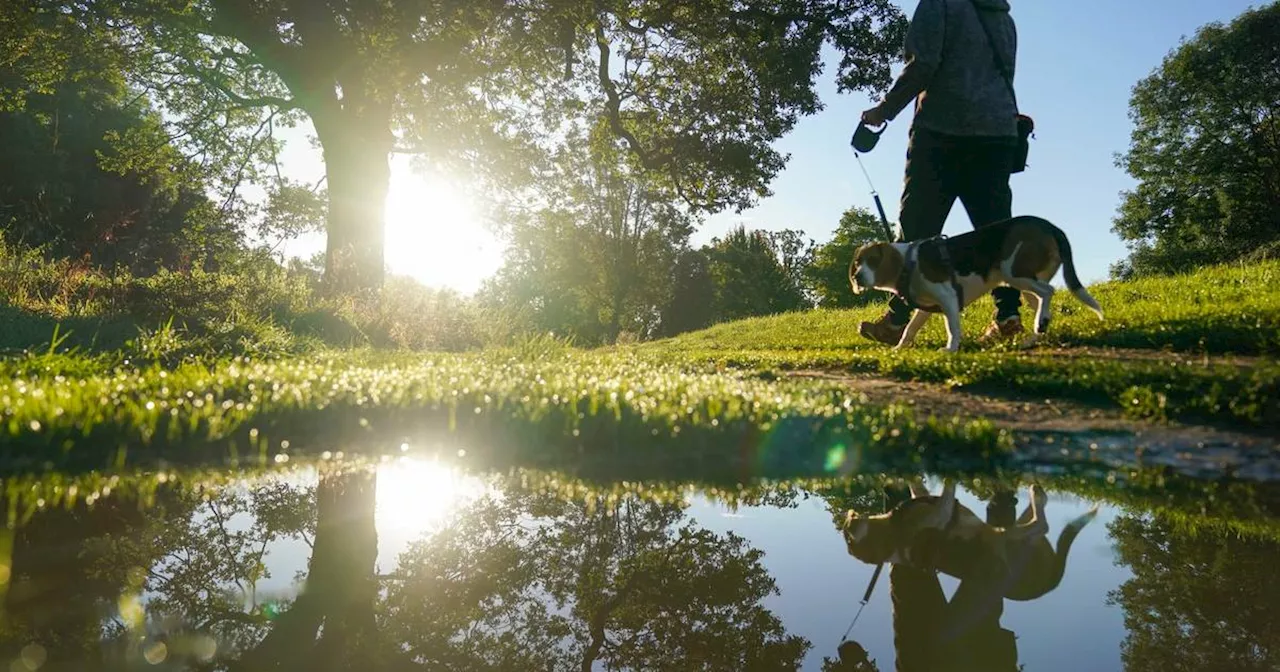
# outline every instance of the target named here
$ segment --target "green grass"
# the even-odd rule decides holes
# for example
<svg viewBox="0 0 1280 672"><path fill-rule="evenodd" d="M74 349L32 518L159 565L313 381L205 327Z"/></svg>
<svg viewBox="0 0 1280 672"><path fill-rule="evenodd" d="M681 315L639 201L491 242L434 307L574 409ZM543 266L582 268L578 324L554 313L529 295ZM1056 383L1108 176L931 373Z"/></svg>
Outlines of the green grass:
<svg viewBox="0 0 1280 672"><path fill-rule="evenodd" d="M1107 315L1104 322L1062 289L1055 296L1050 333L1045 336L1044 345L1086 346L1153 349L1196 354L1280 355L1280 260L1250 264L1212 267L1181 276L1102 283L1089 288ZM816 310L731 322L650 345L659 350L703 357L709 353L798 352L798 361L816 350L818 355L884 349L858 336L858 322L877 319L883 313L883 305L849 310ZM990 320L994 305L987 295L963 312L964 348L979 349L975 341ZM945 344L944 319L936 315L921 333L913 349L938 349ZM1024 305L1023 315L1026 325L1032 325L1032 314Z"/></svg>
<svg viewBox="0 0 1280 672"><path fill-rule="evenodd" d="M784 380L772 381L731 373L701 373L646 361L628 353L591 353L546 349L539 351L492 351L482 355L332 354L264 361L234 359L215 364L143 369L121 368L84 377L44 374L0 377L0 424L10 468L100 466L140 458L185 461L236 454L258 456L286 452L311 452L394 445L403 437L446 431L467 439L480 450L504 451L529 459L619 460L640 467L674 459L695 470L705 463L720 469L727 461L753 470L823 472L866 453L912 457L944 447L947 453L979 455L1006 449L1009 439L981 419L954 422L920 421L904 408L869 406L840 386Z"/></svg>
<svg viewBox="0 0 1280 672"><path fill-rule="evenodd" d="M12 245L0 238L0 354L45 351L56 329L60 348L98 357L174 366L178 363L235 356L284 357L326 349L371 346L380 348L460 351L490 342L492 336L479 330L484 318L471 304L449 291L429 289L405 277L391 276L376 301L326 297L320 288L319 273L296 265L282 266L264 254L248 251L223 261L217 272L194 268L179 272L162 270L148 277L133 276L126 270L108 271L65 259L47 259L37 250Z"/></svg>
<svg viewBox="0 0 1280 672"><path fill-rule="evenodd" d="M609 461L643 471L675 460L691 471L736 468L755 473L831 473L862 459L997 455L1013 442L983 418L925 419L902 405L872 405L851 385L778 376L780 370L815 367L942 383L976 390L1073 399L1117 407L1141 417L1231 423L1263 430L1279 428L1280 264L1276 262L1208 269L1189 276L1102 285L1093 290L1110 316L1105 324L1065 296L1056 304L1053 342L1060 345L1119 346L1172 351L1146 358L1075 357L970 347L957 356L940 353L942 320L931 323L918 348L897 353L859 339L855 324L877 310L817 311L738 321L665 341L584 351L536 337L510 347L459 354L410 352L412 347L442 347L453 327L434 335L409 334L435 314L422 297L393 282L381 304L358 314L318 298L295 272L251 264L232 274L166 274L144 279L109 276L0 249L0 289L5 289L6 344L29 343L0 358L0 434L8 468L100 466L143 457L185 462L236 455L264 457L281 452L397 446L404 436L450 432L476 448L548 464L570 460L585 471ZM971 340L989 318L989 298L964 316ZM1209 352L1254 355L1245 362L1205 361ZM360 344L364 349L333 350L335 343Z"/></svg>
<svg viewBox="0 0 1280 672"><path fill-rule="evenodd" d="M932 319L913 348L897 352L861 338L856 331L860 320L877 318L881 309L820 310L744 320L640 346L639 351L659 361L718 368L757 370L834 369L1028 396L1065 398L1122 409L1138 417L1236 424L1261 428L1280 428L1280 366L1274 357L1280 348L1280 261L1247 266L1210 268L1187 276L1101 284L1091 290L1109 315L1105 322L1062 293L1055 309L1052 335L1039 350L1019 351L1005 346L981 347L975 340L990 319L991 299L985 298L964 313L965 347L956 356L936 351L945 341L942 318ZM1056 346L1139 348L1161 352L1117 351L1108 357L1092 351L1083 356L1065 356ZM1242 362L1209 357L1209 353L1257 356Z"/></svg>

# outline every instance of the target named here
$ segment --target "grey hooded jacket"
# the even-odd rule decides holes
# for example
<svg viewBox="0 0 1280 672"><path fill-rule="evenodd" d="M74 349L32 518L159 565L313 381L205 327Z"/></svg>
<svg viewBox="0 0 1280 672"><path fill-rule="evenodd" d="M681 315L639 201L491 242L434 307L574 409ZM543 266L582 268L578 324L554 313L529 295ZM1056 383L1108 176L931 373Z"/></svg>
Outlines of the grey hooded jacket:
<svg viewBox="0 0 1280 672"><path fill-rule="evenodd" d="M920 0L910 23L905 43L906 66L881 104L887 118L893 120L914 98L916 102L913 124L941 133L964 136L1016 136L1016 103L1006 84L980 20L985 23L1011 77L1015 73L1017 33L1007 0Z"/></svg>

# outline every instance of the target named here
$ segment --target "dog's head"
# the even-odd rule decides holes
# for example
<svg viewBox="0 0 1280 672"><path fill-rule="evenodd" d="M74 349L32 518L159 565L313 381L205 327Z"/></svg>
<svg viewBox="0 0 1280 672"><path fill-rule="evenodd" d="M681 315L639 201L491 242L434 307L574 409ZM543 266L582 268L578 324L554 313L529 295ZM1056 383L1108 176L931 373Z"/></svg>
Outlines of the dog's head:
<svg viewBox="0 0 1280 672"><path fill-rule="evenodd" d="M904 267L903 255L889 243L879 242L864 245L857 250L849 268L849 277L853 292L857 294L873 288L891 289L895 287Z"/></svg>
<svg viewBox="0 0 1280 672"><path fill-rule="evenodd" d="M871 526L874 520L884 517L865 516L851 509L847 511L842 529L848 552L854 557L870 564L877 564L886 561L893 549L885 546L883 538L873 538Z"/></svg>

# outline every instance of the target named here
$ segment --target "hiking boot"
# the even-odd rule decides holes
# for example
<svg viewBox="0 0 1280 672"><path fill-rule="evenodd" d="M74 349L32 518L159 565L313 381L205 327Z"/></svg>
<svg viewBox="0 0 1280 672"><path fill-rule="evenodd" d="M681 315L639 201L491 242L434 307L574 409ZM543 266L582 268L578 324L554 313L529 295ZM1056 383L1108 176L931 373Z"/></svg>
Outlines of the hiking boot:
<svg viewBox="0 0 1280 672"><path fill-rule="evenodd" d="M989 344L1001 341L1013 341L1018 335L1026 333L1019 316L1014 316L1000 321L993 321L988 327L979 340L983 344Z"/></svg>
<svg viewBox="0 0 1280 672"><path fill-rule="evenodd" d="M859 332L865 338L887 345L894 346L898 344L907 324L896 324L892 322L890 314L885 314L881 319L875 322L864 321L860 323Z"/></svg>

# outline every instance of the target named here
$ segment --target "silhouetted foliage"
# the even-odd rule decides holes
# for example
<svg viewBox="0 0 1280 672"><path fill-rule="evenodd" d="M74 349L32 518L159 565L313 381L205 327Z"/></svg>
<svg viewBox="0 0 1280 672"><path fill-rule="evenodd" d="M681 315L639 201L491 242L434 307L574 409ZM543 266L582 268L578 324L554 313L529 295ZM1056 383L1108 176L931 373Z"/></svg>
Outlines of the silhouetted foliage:
<svg viewBox="0 0 1280 672"><path fill-rule="evenodd" d="M810 307L800 283L801 272L788 269L773 238L764 231L748 231L740 225L724 237L713 240L705 249L716 292L712 312L717 321L722 321L794 311Z"/></svg>
<svg viewBox="0 0 1280 672"><path fill-rule="evenodd" d="M883 237L880 221L876 215L863 208L851 207L843 213L830 241L818 247L813 254L813 261L805 270L806 281L810 287L820 308L848 308L883 301L883 296L876 292L857 294L853 293L848 274L850 265L858 248L868 243L880 242Z"/></svg>
<svg viewBox="0 0 1280 672"><path fill-rule="evenodd" d="M547 205L532 212L512 212L505 228L508 246L503 267L485 289L485 299L510 321L529 331L571 335L581 344L614 343L623 330L642 338L654 335L661 306L668 301L673 285L673 268L680 250L685 248L693 227L692 218L656 189L650 177L628 165L622 149L599 129L592 138L574 137L557 158L541 189Z"/></svg>
<svg viewBox="0 0 1280 672"><path fill-rule="evenodd" d="M1275 670L1280 664L1280 617L1273 605L1280 603L1280 586L1274 579L1274 567L1280 548L1274 541L1224 535L1211 530L1194 530L1158 515L1151 517L1124 514L1109 525L1118 559L1134 576L1108 595L1108 601L1123 608L1128 634L1121 647L1125 669L1134 672L1165 672L1218 669L1248 671Z"/></svg>
<svg viewBox="0 0 1280 672"><path fill-rule="evenodd" d="M655 3L648 0L440 3L421 1L345 4L231 0L97 0L77 4L42 0L38 6L115 28L147 62L137 77L165 106L183 136L232 168L245 156L258 164L274 155L269 137L273 128L309 118L324 153L328 188L326 274L338 289L380 287L383 277L383 202L389 183L389 153L419 153L431 164L472 171L496 186L522 177L568 118L583 119L626 141L633 166L644 168L690 208L712 211L745 207L764 194L786 159L771 144L820 106L816 91L821 49L830 44L841 56L836 79L840 91L879 89L889 84L890 65L899 52L906 20L890 0L771 2L751 6ZM228 178L253 179L252 169L223 171Z"/></svg>
<svg viewBox="0 0 1280 672"><path fill-rule="evenodd" d="M1227 26L1216 22L1200 28L1195 37L1171 52L1155 72L1134 86L1129 113L1135 125L1129 150L1118 162L1139 184L1125 193L1113 229L1130 245L1131 257L1113 266L1112 274L1121 277L1154 273L1183 273L1204 265L1280 253L1280 85L1280 2L1245 11Z"/></svg>
<svg viewBox="0 0 1280 672"><path fill-rule="evenodd" d="M673 284L670 299L660 312L659 336L668 337L709 326L715 322L715 316L711 309L715 302L716 286L710 270L711 262L705 249L685 249L680 251L672 272Z"/></svg>
<svg viewBox="0 0 1280 672"><path fill-rule="evenodd" d="M159 267L184 268L207 264L239 248L242 239L235 223L223 215L205 195L201 169L167 143L159 117L142 98L126 89L120 58L108 35L60 18L19 8L19 2L0 11L0 25L9 30L3 41L15 50L0 65L0 193L0 230L9 240L43 248L47 255L80 259L107 268L123 265L135 272L152 273ZM114 140L125 137L149 137L155 144L146 162L121 163ZM52 55L46 42L69 51Z"/></svg>

